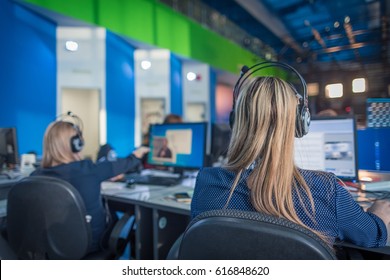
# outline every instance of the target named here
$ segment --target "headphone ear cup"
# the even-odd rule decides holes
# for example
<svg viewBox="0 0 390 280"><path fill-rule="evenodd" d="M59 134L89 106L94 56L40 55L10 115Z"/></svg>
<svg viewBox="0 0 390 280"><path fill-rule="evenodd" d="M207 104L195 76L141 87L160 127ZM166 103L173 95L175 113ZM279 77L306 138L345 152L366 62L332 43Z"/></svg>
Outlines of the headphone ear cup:
<svg viewBox="0 0 390 280"><path fill-rule="evenodd" d="M73 136L70 141L71 141L71 149L73 153L77 153L81 151L83 149L84 143L83 139L82 138L78 133L77 135Z"/></svg>
<svg viewBox="0 0 390 280"><path fill-rule="evenodd" d="M235 118L235 113L233 109L230 113L229 118L229 124L231 129L232 129L234 124Z"/></svg>
<svg viewBox="0 0 390 280"><path fill-rule="evenodd" d="M309 132L310 120L311 120L310 113L307 107L304 107L300 113L297 109L296 121L295 136L297 138L301 138Z"/></svg>
<svg viewBox="0 0 390 280"><path fill-rule="evenodd" d="M302 118L303 118L303 136L307 134L309 131L310 124L311 118L310 113L307 107L305 107L304 110Z"/></svg>

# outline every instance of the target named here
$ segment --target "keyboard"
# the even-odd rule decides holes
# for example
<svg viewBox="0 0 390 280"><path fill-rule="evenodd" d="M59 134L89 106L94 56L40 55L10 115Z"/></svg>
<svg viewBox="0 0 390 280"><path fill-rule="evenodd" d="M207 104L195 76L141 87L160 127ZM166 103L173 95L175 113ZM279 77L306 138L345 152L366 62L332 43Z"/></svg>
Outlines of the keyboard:
<svg viewBox="0 0 390 280"><path fill-rule="evenodd" d="M180 184L182 180L181 178L173 177L160 176L150 175L130 174L129 174L125 176L126 182L129 184L141 184L146 185L167 186L172 186Z"/></svg>

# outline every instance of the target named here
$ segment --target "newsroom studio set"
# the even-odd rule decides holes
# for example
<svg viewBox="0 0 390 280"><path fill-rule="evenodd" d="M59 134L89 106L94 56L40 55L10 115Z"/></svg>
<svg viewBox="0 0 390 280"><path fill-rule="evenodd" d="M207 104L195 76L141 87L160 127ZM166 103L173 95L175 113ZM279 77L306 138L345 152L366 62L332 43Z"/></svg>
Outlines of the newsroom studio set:
<svg viewBox="0 0 390 280"><path fill-rule="evenodd" d="M387 0L278 1L274 0L124 0L96 1L0 0L1 63L0 86L0 259L5 261L38 260L111 260L110 265L125 264L122 275L139 275L130 267L138 261L158 260L167 265L184 260L214 260L216 265L206 271L217 275L271 275L272 267L248 266L241 262L231 266L217 261L242 260L283 261L312 260L386 260L390 259L390 4Z"/></svg>

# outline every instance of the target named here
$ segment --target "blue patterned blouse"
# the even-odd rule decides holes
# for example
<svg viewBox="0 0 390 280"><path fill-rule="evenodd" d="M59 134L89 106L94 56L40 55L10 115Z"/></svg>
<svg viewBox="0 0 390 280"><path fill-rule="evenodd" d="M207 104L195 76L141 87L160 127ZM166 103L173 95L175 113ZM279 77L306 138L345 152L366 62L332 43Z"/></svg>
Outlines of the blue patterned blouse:
<svg viewBox="0 0 390 280"><path fill-rule="evenodd" d="M336 177L332 173L318 172L299 169L302 175L309 187L313 197L315 209L315 222L306 214L302 206L298 201L297 195L293 195L294 202L297 213L302 222L309 227L324 233L333 240L347 241L359 246L368 247L378 247L386 245L387 237L387 230L383 221L374 214L364 211L354 200L348 191L338 183ZM216 167L212 168L204 168L199 171L197 178L191 206L192 218L205 211L223 208L227 201L235 174L225 169ZM227 208L249 211L256 211L251 204L250 197L250 192L246 184L246 179L249 173L247 172L240 181L234 192ZM304 204L308 203L307 199Z"/></svg>

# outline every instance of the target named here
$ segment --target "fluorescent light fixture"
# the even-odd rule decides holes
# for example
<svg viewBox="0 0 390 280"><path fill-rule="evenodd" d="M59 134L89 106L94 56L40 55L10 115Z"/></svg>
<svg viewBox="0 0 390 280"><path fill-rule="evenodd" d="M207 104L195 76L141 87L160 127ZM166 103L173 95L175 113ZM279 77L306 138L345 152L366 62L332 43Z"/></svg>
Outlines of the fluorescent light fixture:
<svg viewBox="0 0 390 280"><path fill-rule="evenodd" d="M192 81L194 81L197 77L197 75L193 72L188 72L186 76L187 78L187 80Z"/></svg>
<svg viewBox="0 0 390 280"><path fill-rule="evenodd" d="M151 62L148 60L145 60L141 61L141 68L145 70L149 69L151 66Z"/></svg>
<svg viewBox="0 0 390 280"><path fill-rule="evenodd" d="M341 83L337 83L333 84L330 84L326 85L325 90L325 96L328 98L338 98L343 96L343 84Z"/></svg>
<svg viewBox="0 0 390 280"><path fill-rule="evenodd" d="M357 78L352 81L352 89L353 93L361 93L366 91L366 82L365 78Z"/></svg>
<svg viewBox="0 0 390 280"><path fill-rule="evenodd" d="M67 41L66 40L65 46L66 50L74 52L78 50L78 43L74 41L69 41L71 40Z"/></svg>

